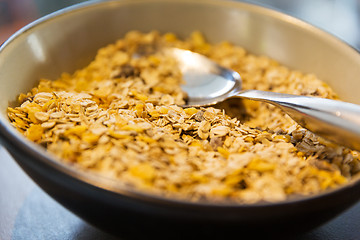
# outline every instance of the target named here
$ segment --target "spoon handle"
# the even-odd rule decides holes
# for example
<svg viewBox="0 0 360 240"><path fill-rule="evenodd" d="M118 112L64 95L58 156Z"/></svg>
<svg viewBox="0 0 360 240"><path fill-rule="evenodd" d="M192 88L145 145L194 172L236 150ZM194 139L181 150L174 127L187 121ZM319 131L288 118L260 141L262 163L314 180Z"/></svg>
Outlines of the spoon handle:
<svg viewBox="0 0 360 240"><path fill-rule="evenodd" d="M236 97L246 98L247 99L266 102L279 107L298 123L303 127L329 140L356 150L360 150L360 106L354 104L333 100L315 97L300 96L296 95L278 93L255 90L241 91Z"/></svg>

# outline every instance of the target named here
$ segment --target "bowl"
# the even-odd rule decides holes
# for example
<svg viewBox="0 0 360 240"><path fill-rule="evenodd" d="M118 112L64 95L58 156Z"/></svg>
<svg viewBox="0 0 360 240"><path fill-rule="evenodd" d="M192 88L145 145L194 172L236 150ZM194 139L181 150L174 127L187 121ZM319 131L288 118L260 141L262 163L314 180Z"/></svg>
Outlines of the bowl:
<svg viewBox="0 0 360 240"><path fill-rule="evenodd" d="M269 56L289 67L306 72L314 73L334 88L341 98L347 101L360 104L358 93L360 89L360 54L348 45L327 33L295 18L263 7L239 2L206 0L125 0L121 1L99 1L84 3L53 13L30 24L19 31L0 47L0 136L1 142L17 162L34 181L53 198L68 209L91 224L114 234L134 238L145 236L167 237L171 236L204 237L223 237L227 234L240 234L246 236L277 234L285 235L299 233L315 228L341 213L360 199L360 181L353 181L339 188L319 194L281 202L249 204L245 205L195 202L164 198L120 186L116 181L88 173L78 171L56 160L41 147L29 141L12 127L7 117L6 108L13 103L21 92L26 92L33 87L40 78L54 79L64 72L72 72L88 64L99 48L115 41L131 30L173 32L180 37L185 37L195 30L201 30L210 42L217 42L227 40L243 47L253 54Z"/></svg>

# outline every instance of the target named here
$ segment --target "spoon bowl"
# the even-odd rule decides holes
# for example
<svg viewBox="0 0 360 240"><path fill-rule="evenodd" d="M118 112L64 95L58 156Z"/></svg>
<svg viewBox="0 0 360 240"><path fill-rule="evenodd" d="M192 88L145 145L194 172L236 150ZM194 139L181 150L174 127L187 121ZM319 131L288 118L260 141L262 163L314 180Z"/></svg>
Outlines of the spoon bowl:
<svg viewBox="0 0 360 240"><path fill-rule="evenodd" d="M175 58L178 63L184 79L186 83L181 87L188 95L187 104L183 107L196 107L213 105L227 99L236 97L265 102L272 104L280 108L303 127L326 139L341 145L349 147L356 150L360 150L360 107L359 105L333 100L315 97L302 96L272 92L253 90L242 90L241 78L239 74L233 70L222 67L213 61L202 55L191 51L175 48L165 49L165 53Z"/></svg>
<svg viewBox="0 0 360 240"><path fill-rule="evenodd" d="M203 55L187 50L175 48L168 48L163 51L177 60L184 79L186 84L182 85L182 90L186 92L188 97L186 104L186 107L192 106L193 107L208 106L213 105L234 96L241 91L242 85L242 81L239 73L223 67L212 61Z"/></svg>

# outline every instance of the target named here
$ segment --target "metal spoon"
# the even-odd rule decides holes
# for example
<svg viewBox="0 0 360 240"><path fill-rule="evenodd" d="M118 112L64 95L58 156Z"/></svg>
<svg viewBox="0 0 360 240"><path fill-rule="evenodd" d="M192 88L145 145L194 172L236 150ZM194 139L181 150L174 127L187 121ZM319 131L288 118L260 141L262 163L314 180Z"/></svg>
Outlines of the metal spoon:
<svg viewBox="0 0 360 240"><path fill-rule="evenodd" d="M287 94L255 90L241 90L241 78L238 73L229 69L222 67L204 56L190 51L174 48L164 49L166 54L168 54L177 60L186 83L182 88L188 95L188 100L186 106L207 106L212 105L230 98L242 98L270 103L280 108L296 121L300 125L316 134L334 142L351 148L356 150L360 150L360 106L354 104L328 99Z"/></svg>

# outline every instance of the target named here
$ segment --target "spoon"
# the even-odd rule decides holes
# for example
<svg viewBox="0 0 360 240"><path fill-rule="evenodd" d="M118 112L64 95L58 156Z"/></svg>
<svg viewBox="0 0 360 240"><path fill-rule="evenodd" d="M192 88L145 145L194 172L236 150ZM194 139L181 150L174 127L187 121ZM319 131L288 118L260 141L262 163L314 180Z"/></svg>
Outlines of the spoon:
<svg viewBox="0 0 360 240"><path fill-rule="evenodd" d="M324 138L341 145L349 147L356 150L360 150L360 106L345 102L315 97L302 96L272 92L255 90L242 90L241 85L242 81L240 75L236 72L221 66L200 54L189 51L176 48L168 48L163 51L177 61L186 83L181 87L188 95L188 99L185 107L191 107L210 106L230 98L241 98L265 102L272 104L280 108L299 124L303 127Z"/></svg>

